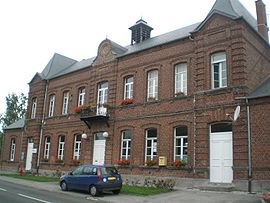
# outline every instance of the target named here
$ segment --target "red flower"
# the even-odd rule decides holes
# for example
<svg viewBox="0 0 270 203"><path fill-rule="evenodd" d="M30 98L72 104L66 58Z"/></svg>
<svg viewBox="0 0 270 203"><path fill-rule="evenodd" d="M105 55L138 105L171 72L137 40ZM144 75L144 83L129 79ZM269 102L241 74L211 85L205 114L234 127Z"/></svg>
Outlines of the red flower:
<svg viewBox="0 0 270 203"><path fill-rule="evenodd" d="M128 98L123 100L122 99L121 105L126 105L134 103L133 102L133 98Z"/></svg>
<svg viewBox="0 0 270 203"><path fill-rule="evenodd" d="M84 107L85 106L82 105L74 107L74 112L77 113L81 113L81 112Z"/></svg>

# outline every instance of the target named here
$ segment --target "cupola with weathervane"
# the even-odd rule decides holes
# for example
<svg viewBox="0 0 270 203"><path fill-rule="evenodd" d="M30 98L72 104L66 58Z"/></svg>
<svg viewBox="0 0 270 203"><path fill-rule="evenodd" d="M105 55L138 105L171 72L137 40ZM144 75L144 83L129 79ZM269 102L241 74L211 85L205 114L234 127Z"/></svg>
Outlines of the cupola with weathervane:
<svg viewBox="0 0 270 203"><path fill-rule="evenodd" d="M141 18L140 20L136 22L136 24L129 28L132 32L131 37L131 45L133 45L135 43L139 43L145 40L150 38L151 36L151 31L154 29L148 25L146 21L145 21Z"/></svg>

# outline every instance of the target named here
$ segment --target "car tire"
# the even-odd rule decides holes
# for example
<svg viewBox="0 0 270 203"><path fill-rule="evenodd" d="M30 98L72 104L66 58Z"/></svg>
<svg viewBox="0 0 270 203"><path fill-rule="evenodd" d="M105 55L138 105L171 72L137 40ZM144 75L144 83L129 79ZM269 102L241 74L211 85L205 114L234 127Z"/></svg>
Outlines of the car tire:
<svg viewBox="0 0 270 203"><path fill-rule="evenodd" d="M115 193L116 195L120 193L120 190L114 190L112 191L114 195Z"/></svg>
<svg viewBox="0 0 270 203"><path fill-rule="evenodd" d="M68 187L65 181L62 181L60 185L62 191L68 191Z"/></svg>
<svg viewBox="0 0 270 203"><path fill-rule="evenodd" d="M95 185L91 185L89 189L89 192L91 196L96 196L100 193L99 192L96 186Z"/></svg>

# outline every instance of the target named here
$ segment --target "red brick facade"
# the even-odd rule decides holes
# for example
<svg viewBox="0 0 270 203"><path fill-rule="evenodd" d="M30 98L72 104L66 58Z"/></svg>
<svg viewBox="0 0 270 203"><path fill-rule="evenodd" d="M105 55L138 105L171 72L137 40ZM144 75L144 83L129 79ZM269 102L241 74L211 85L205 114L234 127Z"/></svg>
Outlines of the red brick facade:
<svg viewBox="0 0 270 203"><path fill-rule="evenodd" d="M31 137L34 139L34 146L39 152L33 154L32 169L56 170L67 171L74 165L72 161L75 134L87 133L88 139L82 139L80 161L82 163L93 163L94 133L107 131L109 135L106 139L105 164L117 164L120 159L121 147L121 131L130 129L132 136L132 141L129 167L120 168L121 172L129 174L158 175L209 179L210 152L210 125L218 123L231 123L233 138L233 180L247 179L248 153L247 124L247 113L245 100L239 99L248 95L270 72L270 55L269 44L242 19L233 20L221 15L215 14L204 23L202 27L189 37L121 57L115 57L113 53L102 55L101 48L104 43L112 44L110 40L104 40L99 47L99 54L92 65L83 69L56 77L46 81L37 74L30 83L28 110L26 118L26 127L22 139L22 150L25 155L21 164L25 164L27 149L27 139ZM269 146L270 105L269 98L251 100L252 148L253 179L266 180L270 178ZM97 100L98 83L108 81L108 103L111 107L108 122L92 122L90 129L80 119L80 115L74 113L74 109L77 105L79 87L86 87L85 104L95 104ZM174 128L178 126L187 126L188 132L188 158L187 165L179 170L169 166L174 160ZM157 157L166 156L168 163L167 167L156 167L149 168L145 166L145 146L146 140L145 131L151 128L157 129ZM220 52L226 52L227 76L227 87L216 89L211 88L211 55ZM179 97L174 97L174 66L180 63L187 63L187 95ZM147 101L147 73L151 70L158 70L158 100L153 102ZM10 137L14 136L20 138L21 131L5 131L4 149L2 165L18 167L20 154L16 150L16 161L10 164L9 153ZM124 89L124 78L130 75L134 77L134 86L133 103L129 105L121 105ZM58 141L60 134L65 136L64 158L63 163L56 163L58 150ZM66 90L70 92L68 115L61 115L63 100L63 94ZM51 137L50 154L48 162L43 160L45 140L46 135ZM49 105L49 97L55 93L55 108L53 117L48 117ZM33 98L38 98L36 119L31 119L31 107ZM232 123L231 117L237 105L241 106L240 118ZM43 111L45 111L43 124Z"/></svg>

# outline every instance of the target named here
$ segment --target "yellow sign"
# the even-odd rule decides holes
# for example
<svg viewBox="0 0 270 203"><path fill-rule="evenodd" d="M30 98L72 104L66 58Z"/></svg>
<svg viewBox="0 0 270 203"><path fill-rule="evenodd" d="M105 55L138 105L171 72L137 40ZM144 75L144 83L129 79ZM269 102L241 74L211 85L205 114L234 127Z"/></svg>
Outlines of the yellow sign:
<svg viewBox="0 0 270 203"><path fill-rule="evenodd" d="M159 166L166 166L167 164L167 157L165 156L159 156Z"/></svg>

